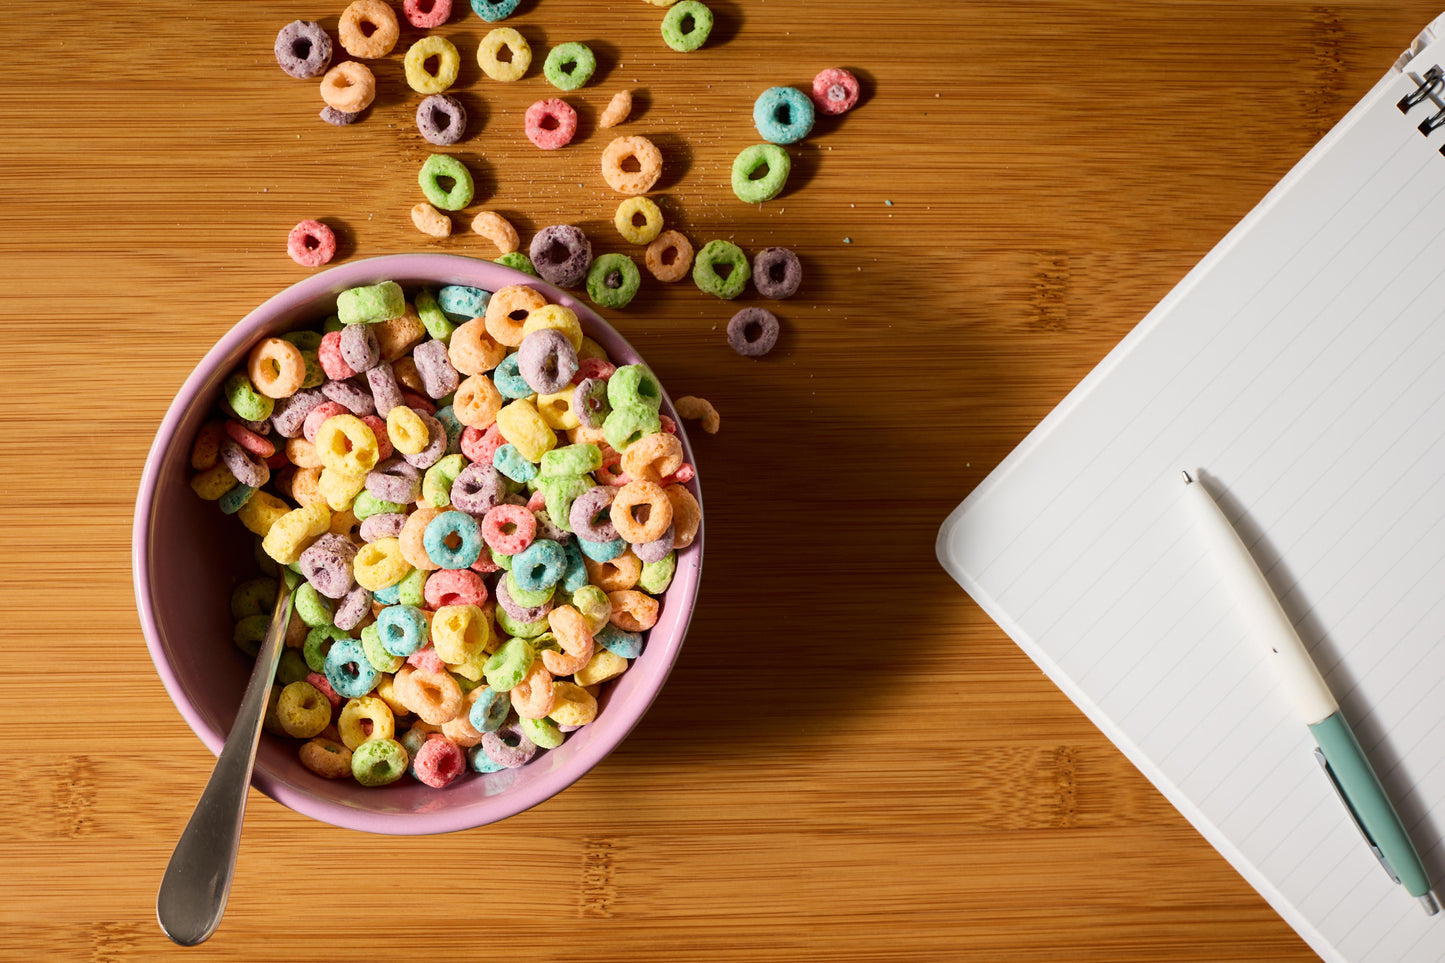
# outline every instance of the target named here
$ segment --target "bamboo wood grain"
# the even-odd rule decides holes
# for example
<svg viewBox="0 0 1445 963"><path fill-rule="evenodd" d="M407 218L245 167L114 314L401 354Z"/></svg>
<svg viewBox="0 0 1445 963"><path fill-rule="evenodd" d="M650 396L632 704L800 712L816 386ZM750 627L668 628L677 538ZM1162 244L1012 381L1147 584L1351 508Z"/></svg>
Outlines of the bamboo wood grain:
<svg viewBox="0 0 1445 963"><path fill-rule="evenodd" d="M539 52L562 40L587 40L601 60L598 80L570 97L583 118L576 144L544 156L521 137L520 111L551 92L537 73L510 87L483 79L471 58L485 25L459 13L443 31L465 54L458 88L477 133L454 150L479 174L480 208L501 210L522 229L578 222L602 251L625 248L609 224L618 199L600 183L596 116L616 88L637 90L638 115L618 132L653 135L668 158L660 199L668 220L694 239L794 247L807 268L803 292L777 307L786 335L761 363L734 357L721 334L734 306L649 280L631 310L607 314L644 351L673 393L707 396L722 411L722 433L694 436L709 516L705 589L685 650L664 693L629 741L571 790L501 825L441 838L389 839L335 830L254 798L226 920L197 959L357 959L965 961L1308 960L1311 951L934 564L932 542L941 519L1359 96L1438 10L1430 3L1019 2L715 0L717 39L686 58L660 44L656 6L531 0L514 21ZM0 691L8 776L0 782L0 960L178 960L153 920L154 889L213 761L165 697L142 642L130 584L129 529L141 462L168 400L211 342L257 303L306 274L283 255L287 229L313 215L339 228L343 259L422 249L495 256L466 226L444 243L416 234L407 217L425 144L415 134L398 51L376 67L383 94L365 122L342 130L320 123L315 85L282 76L269 52L277 28L300 17L334 29L344 2L9 2L7 67L0 77L0 617L7 655ZM756 93L841 63L864 77L866 102L799 145L787 194L763 207L738 204L726 186L731 157L756 138L749 115Z"/></svg>

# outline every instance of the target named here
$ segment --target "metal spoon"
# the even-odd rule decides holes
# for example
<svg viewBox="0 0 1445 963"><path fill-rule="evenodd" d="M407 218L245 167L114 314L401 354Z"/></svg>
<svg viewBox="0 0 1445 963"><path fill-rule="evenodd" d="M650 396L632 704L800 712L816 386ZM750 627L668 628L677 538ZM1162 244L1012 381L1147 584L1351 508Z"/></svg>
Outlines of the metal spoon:
<svg viewBox="0 0 1445 963"><path fill-rule="evenodd" d="M292 607L291 585L283 578L278 581L278 592L272 618L236 717L208 783L172 855L158 892L156 908L159 924L168 937L180 945L195 946L211 937L221 920L234 873L248 791L270 688L280 656Z"/></svg>

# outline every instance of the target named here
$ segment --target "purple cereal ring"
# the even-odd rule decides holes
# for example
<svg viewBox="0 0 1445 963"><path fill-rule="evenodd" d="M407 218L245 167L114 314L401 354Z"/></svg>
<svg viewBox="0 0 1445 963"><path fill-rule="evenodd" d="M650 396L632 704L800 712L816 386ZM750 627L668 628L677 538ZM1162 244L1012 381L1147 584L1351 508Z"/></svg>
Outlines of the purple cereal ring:
<svg viewBox="0 0 1445 963"><path fill-rule="evenodd" d="M584 427L595 429L601 428L611 409L607 399L606 380L596 377L589 377L580 382L575 389L573 397L573 409Z"/></svg>
<svg viewBox="0 0 1445 963"><path fill-rule="evenodd" d="M523 379L532 389L540 394L552 394L561 391L570 383L578 368L578 361L575 349L565 335L559 330L547 328L534 331L523 340L518 352L519 371Z"/></svg>
<svg viewBox="0 0 1445 963"><path fill-rule="evenodd" d="M507 613L511 617L519 623L527 623L536 622L546 617L553 607L553 603L551 599L537 606L528 607L520 604L513 599L507 587L507 573L503 573L502 577L497 582L494 593L497 602Z"/></svg>
<svg viewBox="0 0 1445 963"><path fill-rule="evenodd" d="M365 375L373 398L376 414L384 419L392 408L403 403L400 386L397 381L391 363L381 362L368 370Z"/></svg>
<svg viewBox="0 0 1445 963"><path fill-rule="evenodd" d="M379 463L368 474L364 483L367 491L377 499L393 503L408 504L415 501L421 492L422 474L418 469L399 457L394 456Z"/></svg>
<svg viewBox="0 0 1445 963"><path fill-rule="evenodd" d="M556 524L545 510L533 512L536 525L534 540L550 540L561 544L567 542L571 537L571 533L565 531Z"/></svg>
<svg viewBox="0 0 1445 963"><path fill-rule="evenodd" d="M324 121L334 126L348 126L359 120L362 115L363 111L347 112L328 105L319 112L319 117Z"/></svg>
<svg viewBox="0 0 1445 963"><path fill-rule="evenodd" d="M361 522L359 529L359 533L362 539L369 543L383 538L394 537L399 537L406 521L407 515L403 513L379 513L368 517Z"/></svg>
<svg viewBox="0 0 1445 963"><path fill-rule="evenodd" d="M278 434L287 439L295 438L301 435L305 417L316 407L328 399L322 392L314 388L300 390L288 397L276 400L271 419L272 424Z"/></svg>
<svg viewBox="0 0 1445 963"><path fill-rule="evenodd" d="M748 307L737 312L727 324L727 338L730 345L738 354L749 357L759 357L767 354L775 345L781 329L777 317L764 308Z"/></svg>
<svg viewBox="0 0 1445 963"><path fill-rule="evenodd" d="M346 632L356 627L371 610L372 594L366 589L358 585L350 590L336 609L333 620L336 627Z"/></svg>
<svg viewBox="0 0 1445 963"><path fill-rule="evenodd" d="M452 505L460 511L479 517L484 515L501 502L505 492L504 477L489 464L473 463L464 468L454 480L449 494Z"/></svg>
<svg viewBox="0 0 1445 963"><path fill-rule="evenodd" d="M648 542L631 545L632 550L639 560L645 563L654 563L662 560L673 550L675 541L675 526L670 523L665 532L657 539Z"/></svg>
<svg viewBox="0 0 1445 963"><path fill-rule="evenodd" d="M537 746L527 736L519 722L513 721L500 727L494 731L483 733L481 745L483 751L494 763L508 769L518 768L530 761L537 751Z"/></svg>
<svg viewBox="0 0 1445 963"><path fill-rule="evenodd" d="M378 363L380 356L379 347L375 331L370 324L348 324L340 331L339 346L341 357L351 369L359 373L364 372Z"/></svg>
<svg viewBox="0 0 1445 963"><path fill-rule="evenodd" d="M301 573L319 593L328 598L339 599L346 597L353 587L352 561L357 551L356 545L344 536L328 533L319 538L301 554L299 561Z"/></svg>
<svg viewBox="0 0 1445 963"><path fill-rule="evenodd" d="M756 254L753 261L752 276L755 287L762 296L772 299L785 299L795 294L801 284L802 276L801 264L795 253L786 248L774 246L766 248Z"/></svg>
<svg viewBox="0 0 1445 963"><path fill-rule="evenodd" d="M222 442L219 452L222 461L239 483L254 488L259 488L267 483L270 474L266 461L242 447L233 439L228 437Z"/></svg>
<svg viewBox="0 0 1445 963"><path fill-rule="evenodd" d="M619 537L610 519L610 507L619 489L610 486L598 485L585 492L573 501L568 519L575 534L581 539L595 543L611 542Z"/></svg>
<svg viewBox="0 0 1445 963"><path fill-rule="evenodd" d="M375 414L376 410L374 400L369 392L354 378L338 381L329 381L323 384L320 389L327 398L340 404L357 417Z"/></svg>
<svg viewBox="0 0 1445 963"><path fill-rule="evenodd" d="M296 20L279 30L274 46L275 57L282 70L293 78L306 79L321 75L329 67L332 56L332 45L329 35L315 22Z"/></svg>
<svg viewBox="0 0 1445 963"><path fill-rule="evenodd" d="M416 111L415 119L420 134L430 143L442 146L454 144L463 138L467 122L467 113L462 103L454 97L446 94L434 94L422 100Z"/></svg>
<svg viewBox="0 0 1445 963"><path fill-rule="evenodd" d="M426 392L432 399L439 399L455 391L459 384L459 374L450 361L447 343L433 339L420 344L413 350L412 355L417 371Z"/></svg>
<svg viewBox="0 0 1445 963"><path fill-rule="evenodd" d="M530 259L540 276L546 281L558 287L567 288L579 286L584 280L592 260L591 245L583 232L573 225L552 225L544 228L534 236L529 248Z"/></svg>
<svg viewBox="0 0 1445 963"><path fill-rule="evenodd" d="M438 461L446 452L449 442L449 438L443 426L434 416L418 409L416 413L427 429L429 441L426 447L418 453L402 455L406 462L419 469L428 469Z"/></svg>

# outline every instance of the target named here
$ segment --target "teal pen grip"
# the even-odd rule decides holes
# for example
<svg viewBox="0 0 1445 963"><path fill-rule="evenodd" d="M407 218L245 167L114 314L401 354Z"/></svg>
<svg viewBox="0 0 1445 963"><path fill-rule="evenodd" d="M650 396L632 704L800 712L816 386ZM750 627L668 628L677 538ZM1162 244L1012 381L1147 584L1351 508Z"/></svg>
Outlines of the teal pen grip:
<svg viewBox="0 0 1445 963"><path fill-rule="evenodd" d="M1386 859L1408 893L1419 898L1430 892L1431 886L1420 859L1400 819L1342 714L1337 712L1309 727L1360 826Z"/></svg>

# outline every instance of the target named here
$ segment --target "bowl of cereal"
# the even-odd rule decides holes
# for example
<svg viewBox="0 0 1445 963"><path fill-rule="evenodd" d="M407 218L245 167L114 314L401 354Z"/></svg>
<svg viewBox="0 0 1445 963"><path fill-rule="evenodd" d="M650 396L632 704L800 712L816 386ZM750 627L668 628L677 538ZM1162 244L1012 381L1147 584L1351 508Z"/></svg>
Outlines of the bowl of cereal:
<svg viewBox="0 0 1445 963"><path fill-rule="evenodd" d="M416 254L365 259L317 273L272 297L224 334L185 381L159 427L141 476L133 533L134 586L145 639L161 680L185 720L213 753L219 753L239 705L280 577L293 585L294 610L253 775L253 786L293 810L334 825L387 835L443 833L485 825L542 803L580 778L624 739L657 697L680 651L699 588L703 542L699 493L690 444L671 401L636 349L573 295L500 264L452 255Z"/></svg>

